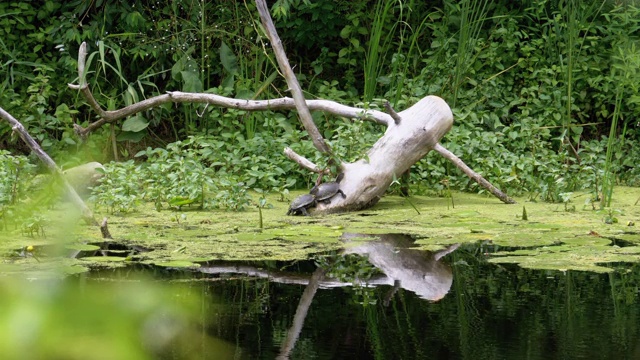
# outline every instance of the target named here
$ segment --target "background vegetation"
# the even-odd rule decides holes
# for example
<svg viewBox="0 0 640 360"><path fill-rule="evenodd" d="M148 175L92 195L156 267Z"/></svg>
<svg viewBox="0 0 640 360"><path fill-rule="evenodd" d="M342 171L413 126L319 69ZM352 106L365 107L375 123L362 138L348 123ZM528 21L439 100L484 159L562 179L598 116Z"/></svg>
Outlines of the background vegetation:
<svg viewBox="0 0 640 360"><path fill-rule="evenodd" d="M637 119L639 113L640 11L634 1L527 0L445 1L381 0L375 1L279 0L271 4L278 29L307 98L325 98L358 106L377 107L386 98L397 109L406 108L428 93L444 97L454 110L455 126L442 142L488 180L512 195L527 194L531 200L566 201L572 191L588 188L596 199L605 199L614 184L639 185L640 179L635 163L639 157ZM262 37L257 12L252 1L79 1L2 2L0 6L0 104L19 119L64 168L86 161L136 161L110 166L131 167L130 172L109 168L116 183L126 179L132 186L155 180L151 174L173 173L170 183L159 178L144 196L158 202L158 194L170 194L159 202L185 197L190 201L238 210L248 203L241 197L228 203L217 194L243 194L249 187L281 192L287 188L308 186L311 178L281 154L285 145L322 164L299 125L295 112L248 112L195 105L161 106L99 130L83 143L71 132L73 123L85 125L96 117L77 94L65 86L77 77L76 60L78 45L85 40L90 46L89 82L100 103L112 110L170 90L201 91L248 99L280 98L285 87L266 39ZM344 160L358 159L383 131L373 124L353 123L318 112L313 114L318 125ZM440 192L446 187L476 191L478 186L441 157L431 155L415 165L410 177L415 193ZM7 125L0 123L0 149L8 149L13 156L29 154ZM2 204L10 203L19 189L2 181ZM4 154L2 172L13 172L9 163L25 160ZM141 200L138 189L117 189L131 198L122 202Z"/></svg>

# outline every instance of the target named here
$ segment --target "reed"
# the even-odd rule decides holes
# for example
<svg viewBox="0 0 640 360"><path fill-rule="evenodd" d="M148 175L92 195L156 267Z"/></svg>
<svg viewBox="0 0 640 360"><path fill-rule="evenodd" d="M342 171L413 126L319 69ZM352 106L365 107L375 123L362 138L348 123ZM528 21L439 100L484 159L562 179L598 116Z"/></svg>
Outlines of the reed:
<svg viewBox="0 0 640 360"><path fill-rule="evenodd" d="M474 48L479 37L483 25L487 18L488 6L492 2L489 0L462 0L457 4L449 3L447 7L452 8L459 7L460 15L460 23L457 42L458 46L456 54L456 63L453 72L453 77L451 107L455 108L458 95L458 91L472 63L472 59L475 53Z"/></svg>
<svg viewBox="0 0 640 360"><path fill-rule="evenodd" d="M614 77L617 81L615 103L607 144L607 147L602 185L602 194L600 208L610 207L615 183L616 175L615 170L616 166L615 161L621 157L617 156L622 152L628 125L627 121L625 121L619 135L619 122L623 117L623 111L632 106L637 109L636 103L640 103L640 97L638 94L640 91L640 51L636 47L635 43L626 36L620 39L617 54L613 56L614 62L612 66Z"/></svg>
<svg viewBox="0 0 640 360"><path fill-rule="evenodd" d="M386 25L393 14L394 7L398 6L403 10L403 2L399 0L380 0L376 3L374 17L367 49L364 66L364 101L369 102L374 98L379 78L385 65L384 60L393 45L392 39L396 31L399 20L388 26Z"/></svg>

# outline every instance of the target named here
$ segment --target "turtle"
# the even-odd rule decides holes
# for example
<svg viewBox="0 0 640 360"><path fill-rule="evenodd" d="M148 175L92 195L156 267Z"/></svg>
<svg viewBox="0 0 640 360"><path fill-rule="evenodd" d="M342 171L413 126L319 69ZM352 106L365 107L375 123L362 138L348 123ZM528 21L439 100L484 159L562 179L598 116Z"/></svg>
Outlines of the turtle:
<svg viewBox="0 0 640 360"><path fill-rule="evenodd" d="M332 197L333 197L339 193L344 199L346 196L342 190L340 190L340 184L339 184L343 177L342 173L337 176L336 181L332 182L322 183L313 187L310 192L310 194L315 196L316 201L324 203L329 204Z"/></svg>
<svg viewBox="0 0 640 360"><path fill-rule="evenodd" d="M303 194L295 199L291 202L290 207L286 215L299 215L310 216L306 209L315 206L316 202L316 196L312 194Z"/></svg>

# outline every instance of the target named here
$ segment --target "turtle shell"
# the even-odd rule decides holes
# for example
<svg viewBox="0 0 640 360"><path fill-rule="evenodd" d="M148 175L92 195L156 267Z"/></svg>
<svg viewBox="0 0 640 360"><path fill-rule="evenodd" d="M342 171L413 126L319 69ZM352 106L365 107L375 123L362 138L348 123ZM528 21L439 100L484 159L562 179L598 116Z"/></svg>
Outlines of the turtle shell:
<svg viewBox="0 0 640 360"><path fill-rule="evenodd" d="M316 186L311 189L310 194L315 195L317 201L321 201L329 199L335 195L340 191L339 186L340 186L338 182L329 182L325 183L322 183Z"/></svg>
<svg viewBox="0 0 640 360"><path fill-rule="evenodd" d="M286 215L288 215L296 213L300 210L304 210L306 207L310 207L314 205L316 201L316 197L311 194L304 194L294 199L291 203L289 210ZM305 212L307 211L303 211L303 213Z"/></svg>

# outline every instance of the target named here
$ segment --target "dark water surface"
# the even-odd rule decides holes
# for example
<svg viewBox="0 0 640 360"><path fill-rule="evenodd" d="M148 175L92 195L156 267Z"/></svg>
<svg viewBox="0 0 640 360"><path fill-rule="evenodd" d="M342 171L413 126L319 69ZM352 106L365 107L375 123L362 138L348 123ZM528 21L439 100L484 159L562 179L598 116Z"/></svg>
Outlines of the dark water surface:
<svg viewBox="0 0 640 360"><path fill-rule="evenodd" d="M638 265L618 264L616 272L608 274L530 270L487 263L488 250L469 245L450 249L451 253L434 254L398 247L391 251L387 244L379 248L356 248L349 251L352 255L329 255L306 261L216 262L203 264L200 269L167 269L143 265L113 270L97 270L83 276L86 281L125 280L144 274L162 282L180 282L189 291L202 295L199 330L201 334L220 339L227 345L228 351L208 350L205 342L198 338L193 338L193 347L210 359L451 359L640 359L640 269ZM369 286L352 284L354 274L369 281ZM167 354L166 358L179 359L181 354Z"/></svg>

